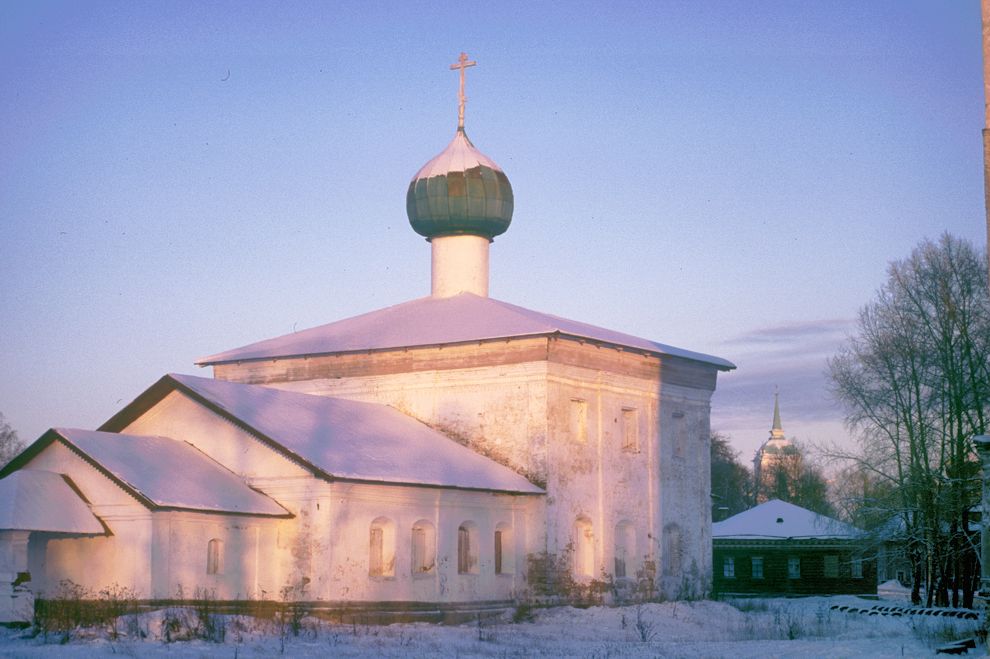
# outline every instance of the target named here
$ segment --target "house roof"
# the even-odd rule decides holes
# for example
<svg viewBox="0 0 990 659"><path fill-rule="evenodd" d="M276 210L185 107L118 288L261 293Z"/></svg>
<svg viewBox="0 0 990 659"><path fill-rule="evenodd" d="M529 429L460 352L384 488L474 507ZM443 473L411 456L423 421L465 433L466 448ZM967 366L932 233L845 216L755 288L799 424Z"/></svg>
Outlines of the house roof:
<svg viewBox="0 0 990 659"><path fill-rule="evenodd" d="M60 474L43 470L24 469L12 473L0 480L0 530L15 530L78 534L104 534L107 530L90 509L88 504L66 478Z"/></svg>
<svg viewBox="0 0 990 659"><path fill-rule="evenodd" d="M6 467L5 472L27 463L31 458L53 442L58 441L83 458L149 509L172 509L260 516L291 516L289 512L267 496L249 487L241 478L186 442L159 436L147 436L64 428L55 428L47 432Z"/></svg>
<svg viewBox="0 0 990 659"><path fill-rule="evenodd" d="M140 397L102 426L102 430L120 430L170 392L179 390L241 427L319 476L324 478L496 491L523 494L544 494L542 490L514 471L461 445L426 425L388 406L286 391L259 385L248 385L186 375L171 374L164 377Z"/></svg>
<svg viewBox="0 0 990 659"><path fill-rule="evenodd" d="M818 514L790 503L775 499L733 516L721 522L712 523L712 539L850 539L861 536L863 532L855 527L829 517Z"/></svg>
<svg viewBox="0 0 990 659"><path fill-rule="evenodd" d="M658 355L674 356L707 363L721 370L735 369L734 364L722 358L682 349L615 331L527 309L501 301L468 293L448 297L425 297L328 324L251 344L199 359L196 363L202 366L241 361L372 350L378 350L558 334L635 349Z"/></svg>

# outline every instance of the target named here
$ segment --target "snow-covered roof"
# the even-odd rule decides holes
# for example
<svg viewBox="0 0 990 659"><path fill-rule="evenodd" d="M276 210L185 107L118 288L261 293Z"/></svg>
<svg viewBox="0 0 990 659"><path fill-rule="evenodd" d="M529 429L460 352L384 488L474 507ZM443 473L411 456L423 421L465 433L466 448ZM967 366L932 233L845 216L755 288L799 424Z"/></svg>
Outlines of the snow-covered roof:
<svg viewBox="0 0 990 659"><path fill-rule="evenodd" d="M159 436L145 436L75 429L58 428L53 430L72 447L100 467L134 495L155 507L264 516L289 516L288 512L272 499L250 487L239 477L186 442Z"/></svg>
<svg viewBox="0 0 990 659"><path fill-rule="evenodd" d="M286 391L259 385L248 385L186 375L170 374L149 390L164 396L164 389L179 389L191 394L211 408L253 431L256 435L320 475L340 479L474 489L541 495L543 490L512 470L463 446L419 421L388 406ZM127 423L129 406L102 427L112 430ZM133 405L139 410L149 403L139 398Z"/></svg>
<svg viewBox="0 0 990 659"><path fill-rule="evenodd" d="M863 532L855 527L790 503L774 499L712 525L712 539L851 539L861 536Z"/></svg>
<svg viewBox="0 0 990 659"><path fill-rule="evenodd" d="M199 359L196 363L202 365L271 358L434 345L543 335L560 334L641 350L660 355L675 356L707 363L723 370L734 369L734 364L722 358L682 349L615 331L531 310L494 299L466 293L449 297L425 297L328 324L251 344Z"/></svg>
<svg viewBox="0 0 990 659"><path fill-rule="evenodd" d="M103 534L107 531L94 515L87 504L61 474L42 470L24 469L12 473L0 480L0 530L17 530L80 534Z"/></svg>

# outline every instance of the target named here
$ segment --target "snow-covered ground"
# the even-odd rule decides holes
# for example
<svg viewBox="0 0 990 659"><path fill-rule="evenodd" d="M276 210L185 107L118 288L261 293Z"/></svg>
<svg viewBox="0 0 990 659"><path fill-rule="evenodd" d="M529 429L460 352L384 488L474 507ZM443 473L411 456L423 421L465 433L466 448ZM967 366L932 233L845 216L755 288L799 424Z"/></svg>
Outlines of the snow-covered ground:
<svg viewBox="0 0 990 659"><path fill-rule="evenodd" d="M533 610L533 622L512 623L509 618L457 626L441 626L422 623L379 626L358 624L334 625L307 617L298 636L268 620L233 617L217 619L225 629L223 644L199 640L165 643L162 639L162 613L147 614L120 624L121 629L139 629L147 638L121 638L111 642L103 631L76 632L70 643L60 645L58 636L50 635L47 641L24 631L0 629L0 655L17 657L168 656L194 656L265 657L283 653L287 656L384 657L657 657L828 657L921 657L934 655L934 648L948 641L973 635L979 622L926 616L889 617L838 612L832 605L852 605L868 608L878 603L849 596L793 599L767 599L720 602L708 601L648 604L615 608L596 607L581 609L567 607Z"/></svg>

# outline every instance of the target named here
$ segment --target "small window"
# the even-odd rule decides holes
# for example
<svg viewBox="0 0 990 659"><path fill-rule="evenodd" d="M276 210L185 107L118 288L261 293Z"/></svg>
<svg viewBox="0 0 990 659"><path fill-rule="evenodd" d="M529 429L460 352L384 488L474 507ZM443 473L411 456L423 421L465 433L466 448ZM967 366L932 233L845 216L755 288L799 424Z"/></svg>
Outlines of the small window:
<svg viewBox="0 0 990 659"><path fill-rule="evenodd" d="M508 524L502 523L497 525L494 537L495 561L495 574L512 574L514 571L514 548L512 530Z"/></svg>
<svg viewBox="0 0 990 659"><path fill-rule="evenodd" d="M580 399L572 399L570 403L570 431L573 441L583 444L587 442L587 401Z"/></svg>
<svg viewBox="0 0 990 659"><path fill-rule="evenodd" d="M211 539L208 543L208 551L206 572L210 575L222 575L224 571L224 560L223 541L219 539Z"/></svg>
<svg viewBox="0 0 990 659"><path fill-rule="evenodd" d="M801 575L800 558L796 557L788 557L788 579L800 579Z"/></svg>
<svg viewBox="0 0 990 659"><path fill-rule="evenodd" d="M735 566L733 557L725 557L723 560L723 576L726 578L735 578Z"/></svg>
<svg viewBox="0 0 990 659"><path fill-rule="evenodd" d="M838 578L839 574L838 559L838 555L824 555L823 576L826 578Z"/></svg>
<svg viewBox="0 0 990 659"><path fill-rule="evenodd" d="M436 539L434 527L431 523L425 520L420 520L414 524L411 535L412 545L412 572L414 576L432 574L435 569Z"/></svg>
<svg viewBox="0 0 990 659"><path fill-rule="evenodd" d="M468 521L461 524L458 529L458 573L463 574L477 574L479 570L478 559L478 547L477 526L472 522Z"/></svg>
<svg viewBox="0 0 990 659"><path fill-rule="evenodd" d="M862 557L858 556L853 556L851 562L851 577L854 579L863 579L863 564Z"/></svg>
<svg viewBox="0 0 990 659"><path fill-rule="evenodd" d="M753 579L764 579L764 570L763 557L755 557L755 556L751 558L751 573Z"/></svg>
<svg viewBox="0 0 990 659"><path fill-rule="evenodd" d="M632 408L622 408L622 450L629 452L638 452L639 448L639 423L637 410Z"/></svg>
<svg viewBox="0 0 990 659"><path fill-rule="evenodd" d="M665 551L664 574L675 576L679 576L682 571L683 543L681 530L677 524L669 524L664 529L664 545Z"/></svg>
<svg viewBox="0 0 990 659"><path fill-rule="evenodd" d="M906 586L907 582L905 576L905 570L897 570L896 574L896 578L899 583Z"/></svg>

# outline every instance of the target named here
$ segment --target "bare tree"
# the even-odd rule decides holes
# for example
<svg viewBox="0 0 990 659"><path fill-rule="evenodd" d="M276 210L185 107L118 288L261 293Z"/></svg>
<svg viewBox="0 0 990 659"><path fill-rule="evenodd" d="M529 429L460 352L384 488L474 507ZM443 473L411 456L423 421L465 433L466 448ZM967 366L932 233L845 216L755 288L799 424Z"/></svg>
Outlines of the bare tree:
<svg viewBox="0 0 990 659"><path fill-rule="evenodd" d="M914 579L913 600L920 601L919 584L928 584L928 603L957 604L961 590L964 606L970 606L978 578L968 512L978 499L978 467L969 437L986 431L987 404L990 399L990 301L983 258L971 244L944 234L937 242L923 241L907 259L890 264L887 283L859 314L858 333L828 365L834 392L845 407L847 421L862 441L858 451L835 453L855 464L891 493L891 514L900 516L901 527L905 529Z"/></svg>
<svg viewBox="0 0 990 659"><path fill-rule="evenodd" d="M24 446L18 437L17 433L6 421L3 414L0 412L0 466L4 465L23 450Z"/></svg>
<svg viewBox="0 0 990 659"><path fill-rule="evenodd" d="M713 520L718 521L728 516L734 515L749 508L750 495L749 491L752 478L749 469L739 461L739 453L730 446L729 437L717 432L711 432L711 483L713 499Z"/></svg>

